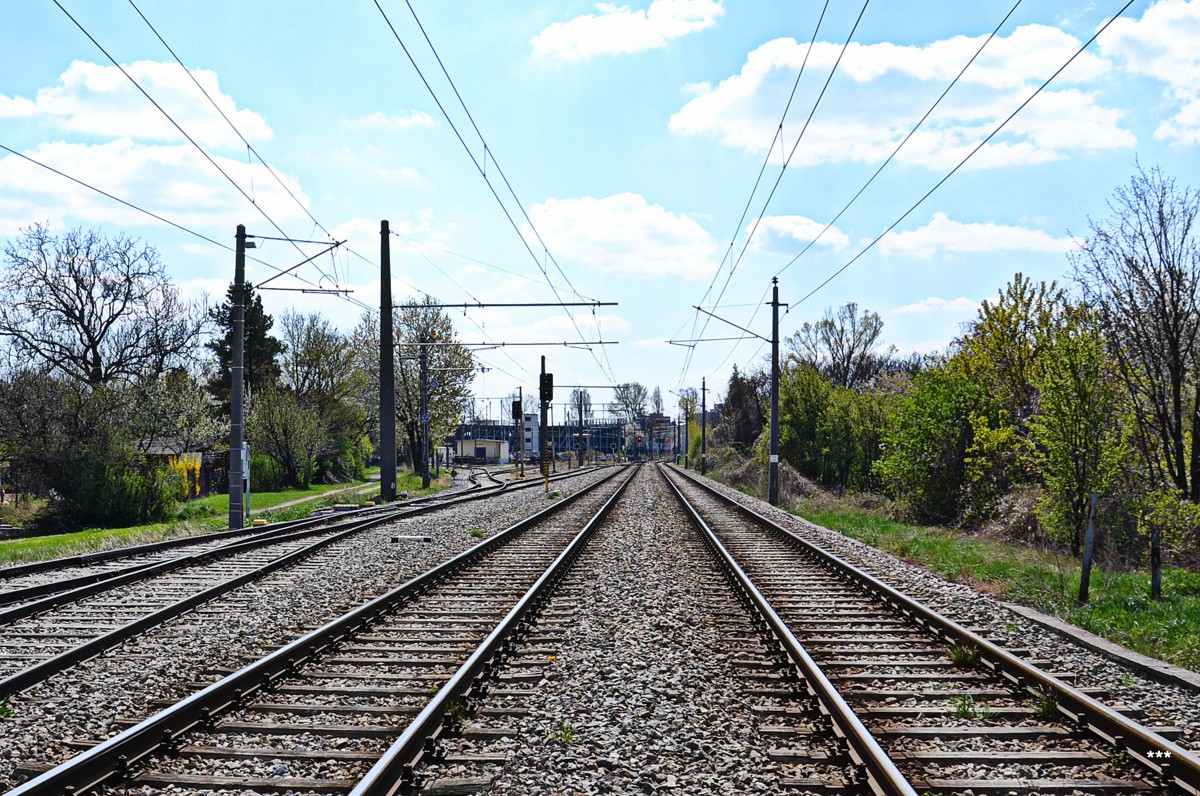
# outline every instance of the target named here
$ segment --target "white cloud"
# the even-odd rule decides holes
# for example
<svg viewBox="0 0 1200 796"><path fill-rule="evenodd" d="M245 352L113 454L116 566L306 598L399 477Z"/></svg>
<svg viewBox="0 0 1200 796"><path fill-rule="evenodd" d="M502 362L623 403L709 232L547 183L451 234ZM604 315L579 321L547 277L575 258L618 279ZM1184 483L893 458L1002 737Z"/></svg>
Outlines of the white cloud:
<svg viewBox="0 0 1200 796"><path fill-rule="evenodd" d="M407 111L396 115L389 115L379 112L360 117L343 119L342 124L347 128L359 130L383 130L400 131L414 129L432 128L435 124L433 117L422 111Z"/></svg>
<svg viewBox="0 0 1200 796"><path fill-rule="evenodd" d="M582 15L566 22L551 24L531 39L534 56L572 62L603 55L635 53L662 47L674 39L711 27L724 12L721 0L653 0L646 10L634 10L629 7L602 2L596 4L598 13Z"/></svg>
<svg viewBox="0 0 1200 796"><path fill-rule="evenodd" d="M529 216L559 263L569 270L575 267L631 277L648 278L671 276L692 280L707 279L714 271L716 246L710 235L693 219L649 203L640 194L624 193L603 198L549 199L533 206Z"/></svg>
<svg viewBox="0 0 1200 796"><path fill-rule="evenodd" d="M1102 53L1123 61L1132 73L1152 77L1165 83L1167 101L1180 108L1172 118L1162 121L1155 132L1156 137L1187 145L1200 144L1200 3L1181 0L1164 0L1149 7L1140 20L1117 19L1097 42Z"/></svg>
<svg viewBox="0 0 1200 796"><path fill-rule="evenodd" d="M796 152L800 163L883 161L978 48L983 39L958 36L921 46L901 46L888 43L849 45L834 80ZM899 161L940 169L956 164L1080 47L1078 39L1050 26L1028 25L993 40L898 156ZM1094 82L1111 68L1110 61L1086 52L1055 81L1056 88L1043 92L968 165L975 168L1055 160L1074 150L1132 147L1135 137L1119 126L1121 112L1101 106L1094 94L1077 87ZM750 53L739 73L696 95L671 117L669 129L676 134L717 136L725 145L761 155L771 143L783 108L809 47L788 38L769 41ZM795 108L814 103L817 89L841 52L841 44L818 42L813 46ZM784 146L775 145L776 153L790 151L801 126L797 118L784 124Z"/></svg>
<svg viewBox="0 0 1200 796"><path fill-rule="evenodd" d="M929 315L938 314L964 318L971 317L976 314L980 305L977 301L964 297L959 297L952 299L946 299L938 297L929 297L917 302L900 306L887 311L886 315Z"/></svg>
<svg viewBox="0 0 1200 796"><path fill-rule="evenodd" d="M0 93L0 118L11 118L35 116L38 112L37 104L27 98L15 97L9 97Z"/></svg>
<svg viewBox="0 0 1200 796"><path fill-rule="evenodd" d="M944 213L936 213L928 224L915 230L889 233L877 246L884 256L902 256L927 259L938 253L963 252L1027 251L1062 253L1074 249L1078 244L1072 237L1055 238L1041 230L992 223L964 223L952 220Z"/></svg>
<svg viewBox="0 0 1200 796"><path fill-rule="evenodd" d="M822 234L826 224L798 215L787 216L766 216L757 224L749 249L753 251L779 251L786 254L796 254L797 244L806 244L813 241L840 253L850 243L846 234L836 227L831 227Z"/></svg>
<svg viewBox="0 0 1200 796"><path fill-rule="evenodd" d="M27 153L33 159L184 226L208 234L231 234L238 223L250 223L261 217L197 151L189 146L160 146L139 144L125 139L95 145L59 142L44 143ZM21 227L39 221L59 225L106 223L134 227L160 224L150 217L15 156L0 158L1 234L11 234ZM213 159L255 199L256 205L280 223L305 217L303 211L262 166L217 156ZM308 201L296 180L281 174L281 178L302 204Z"/></svg>
<svg viewBox="0 0 1200 796"><path fill-rule="evenodd" d="M0 104L0 116L5 115L4 108L15 108L24 116L39 115L55 120L64 130L82 134L147 141L179 142L185 139L165 116L149 102L117 67L76 61L61 75L59 85L39 90L35 101L5 98ZM125 71L199 144L206 147L242 147L242 143L178 64L140 61L124 66ZM270 139L273 132L260 115L252 111L238 108L232 98L221 92L216 74L209 70L193 70L191 74L246 139L252 141Z"/></svg>

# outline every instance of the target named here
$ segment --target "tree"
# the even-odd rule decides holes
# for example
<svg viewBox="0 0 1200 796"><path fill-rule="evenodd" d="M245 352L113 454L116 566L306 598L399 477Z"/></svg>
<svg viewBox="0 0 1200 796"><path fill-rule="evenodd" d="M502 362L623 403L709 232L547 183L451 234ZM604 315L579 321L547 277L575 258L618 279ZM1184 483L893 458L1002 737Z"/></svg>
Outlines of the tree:
<svg viewBox="0 0 1200 796"><path fill-rule="evenodd" d="M850 388L858 388L868 383L884 368L895 351L894 345L879 351L883 324L878 314L864 310L859 316L857 304L852 302L838 308L836 315L832 309L827 309L823 318L815 324L806 322L794 335L785 338L784 343L789 350L788 358L796 363L811 365L819 370L835 385Z"/></svg>
<svg viewBox="0 0 1200 796"><path fill-rule="evenodd" d="M130 424L135 416L133 390L126 386L94 387L51 372L26 370L0 382L0 447L13 462L12 472L16 488L49 498L48 508L39 518L39 523L77 528L81 526L122 527L166 518L174 505L175 489L166 470L155 465L137 450Z"/></svg>
<svg viewBox="0 0 1200 796"><path fill-rule="evenodd" d="M446 436L456 428L462 416L462 401L469 393L475 370L475 361L471 351L457 341L453 323L449 315L436 307L420 306L437 303L426 295L419 301L410 301L395 307L395 323L398 357L396 368L397 397L396 406L398 427L407 437L414 467L430 451L421 452L420 373L421 351L425 352L429 384L428 398L430 441Z"/></svg>
<svg viewBox="0 0 1200 796"><path fill-rule="evenodd" d="M614 397L608 408L610 413L628 421L645 415L646 411L648 393L644 386L636 382L619 384L614 388Z"/></svg>
<svg viewBox="0 0 1200 796"><path fill-rule="evenodd" d="M317 470L317 459L325 436L321 428L318 416L304 406L294 390L278 384L262 386L251 396L247 416L247 436L256 450L267 455L278 465L284 485L305 488L311 485Z"/></svg>
<svg viewBox="0 0 1200 796"><path fill-rule="evenodd" d="M695 388L682 388L678 393L678 405L680 410L684 415L686 420L690 420L693 415L697 412L699 405L699 391Z"/></svg>
<svg viewBox="0 0 1200 796"><path fill-rule="evenodd" d="M5 267L0 276L0 337L10 338L18 354L72 380L94 387L155 377L188 358L205 326L203 307L183 302L165 274L165 269L155 250L123 235L107 238L94 231L73 230L55 239L44 225L34 225L5 246Z"/></svg>
<svg viewBox="0 0 1200 796"><path fill-rule="evenodd" d="M1109 367L1104 342L1093 317L1083 308L1071 308L1044 341L1045 352L1031 375L1040 394L1040 413L1031 420L1033 444L1029 458L1043 476L1046 496L1040 510L1044 524L1052 536L1070 544L1073 553L1080 555L1091 491L1103 493L1117 476L1124 454L1124 436L1116 420L1119 404L1120 383Z"/></svg>
<svg viewBox="0 0 1200 796"><path fill-rule="evenodd" d="M729 443L742 452L749 451L763 429L767 419L767 411L764 405L764 391L768 383L769 376L763 372L743 376L735 365L731 375L725 400L723 404L721 425L728 436Z"/></svg>
<svg viewBox="0 0 1200 796"><path fill-rule="evenodd" d="M972 416L987 412L987 397L983 388L957 368L943 367L925 369L915 378L910 392L897 400L891 420L884 435L885 445L884 453L874 468L892 496L918 521L934 523L949 523L958 517L967 467L967 453L974 442Z"/></svg>
<svg viewBox="0 0 1200 796"><path fill-rule="evenodd" d="M650 398L650 409L651 413L660 415L663 414L664 405L662 395L660 388L656 386Z"/></svg>
<svg viewBox="0 0 1200 796"><path fill-rule="evenodd" d="M1040 348L1051 339L1048 332L1063 307L1064 293L1054 282L1035 284L1018 272L994 302L982 301L978 316L963 339L961 349L956 358L972 377L977 378L1006 411L1022 434L1037 408L1037 391L1033 383L1033 372L1040 358Z"/></svg>
<svg viewBox="0 0 1200 796"><path fill-rule="evenodd" d="M359 443L368 432L367 415L359 401L366 375L356 367L357 359L349 337L334 329L328 320L317 314L302 315L294 311L285 311L281 319L284 351L279 362L280 383L296 395L299 408L312 414L316 421L321 438L317 451L317 469L326 479L335 480L361 477L365 460Z"/></svg>
<svg viewBox="0 0 1200 796"><path fill-rule="evenodd" d="M1072 263L1086 301L1095 311L1131 400L1137 425L1136 443L1152 478L1151 489L1169 483L1185 501L1200 502L1200 241L1195 226L1200 210L1200 193L1190 188L1179 188L1157 168L1146 171L1140 167L1127 186L1118 188L1109 203L1110 217L1105 223L1091 222L1092 233Z"/></svg>
<svg viewBox="0 0 1200 796"><path fill-rule="evenodd" d="M246 283L244 290L243 379L247 394L252 394L255 389L276 383L280 374L278 358L284 350L283 342L269 334L275 320L265 312L260 295L255 293L252 284ZM208 315L217 332L205 345L216 357L216 371L208 382L208 389L216 401L220 412L226 416L230 413L232 370L233 320L233 286L229 287L224 304L210 308Z"/></svg>
<svg viewBox="0 0 1200 796"><path fill-rule="evenodd" d="M568 422L581 425L583 419L591 418L592 412L592 407L590 393L586 388L576 388L571 391L567 411Z"/></svg>

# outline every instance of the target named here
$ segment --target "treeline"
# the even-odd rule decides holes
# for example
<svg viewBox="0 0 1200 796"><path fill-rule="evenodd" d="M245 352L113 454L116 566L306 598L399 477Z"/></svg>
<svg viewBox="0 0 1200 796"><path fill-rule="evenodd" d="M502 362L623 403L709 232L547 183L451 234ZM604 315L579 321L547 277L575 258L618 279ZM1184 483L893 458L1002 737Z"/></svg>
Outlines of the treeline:
<svg viewBox="0 0 1200 796"><path fill-rule="evenodd" d="M180 503L198 494L200 453L218 462L217 477L224 479L228 450L232 345L232 295L216 306L182 301L154 248L122 235L107 237L93 231L71 230L57 237L38 224L5 246L0 295L0 462L7 464L7 489L48 500L39 524L49 527L121 526L168 518ZM251 285L246 292L244 343L246 399L246 437L251 447L251 490L260 491L360 478L378 442L378 316L366 312L352 332L341 332L320 315L285 311L276 325ZM456 342L449 317L416 301L396 307L397 426L408 440L407 456L419 455L418 353L424 349L438 381L429 398L433 436L456 425L474 368L471 353ZM225 491L227 483L209 483L212 491Z"/></svg>
<svg viewBox="0 0 1200 796"><path fill-rule="evenodd" d="M787 338L780 385L780 459L804 477L828 489L884 493L909 520L975 528L1027 507L1031 529L1079 555L1088 519L1090 493L1101 496L1097 521L1100 543L1116 555L1139 559L1154 532L1177 563L1200 566L1200 246L1194 225L1200 218L1200 197L1155 170L1141 170L1110 201L1111 217L1097 224L1073 257L1070 284L1035 283L1019 273L992 299L983 302L977 316L943 355L901 358L883 343L880 316L847 303ZM749 375L733 372L713 440L719 449L747 451L765 470L768 375L766 369Z"/></svg>

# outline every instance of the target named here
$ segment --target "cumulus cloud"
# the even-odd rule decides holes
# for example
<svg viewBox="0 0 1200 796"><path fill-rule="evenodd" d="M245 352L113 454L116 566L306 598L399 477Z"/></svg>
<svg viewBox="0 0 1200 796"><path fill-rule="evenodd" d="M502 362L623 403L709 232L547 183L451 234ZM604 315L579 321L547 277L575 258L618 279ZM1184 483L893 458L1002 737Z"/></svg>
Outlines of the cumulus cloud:
<svg viewBox="0 0 1200 796"><path fill-rule="evenodd" d="M46 142L27 153L31 158L122 199L134 199L136 204L183 226L200 230L231 229L247 220L246 200L192 147L147 145L123 139L101 144ZM15 155L0 158L0 208L19 208L19 213L0 212L0 218L47 221L54 225L72 223L111 223L129 228L161 223L145 214L117 203ZM214 160L255 198L257 205L279 222L303 218L303 210L261 165L215 156ZM307 198L294 178L280 177L302 204L307 205ZM0 235L16 232L0 220Z"/></svg>
<svg viewBox="0 0 1200 796"><path fill-rule="evenodd" d="M609 3L596 3L597 13L582 15L566 22L551 24L531 39L534 56L570 62L586 60L597 56L635 53L663 47L673 40L712 26L724 12L721 0L653 0L647 9L637 10Z"/></svg>
<svg viewBox="0 0 1200 796"><path fill-rule="evenodd" d="M979 302L965 297L959 297L952 299L948 299L937 297L929 297L920 301L891 309L885 314L898 316L907 315L931 315L938 314L964 318L973 316L978 312Z"/></svg>
<svg viewBox="0 0 1200 796"><path fill-rule="evenodd" d="M559 262L605 273L647 278L672 276L692 280L707 279L714 271L716 246L712 238L695 220L649 203L641 194L623 193L601 198L549 199L532 207L530 214L535 226Z"/></svg>
<svg viewBox="0 0 1200 796"><path fill-rule="evenodd" d="M886 158L981 44L983 38L959 36L923 45L850 44L827 93L796 153L801 162L879 162ZM993 40L898 156L902 162L940 169L957 163L1079 48L1080 40L1054 27L1028 24ZM1056 81L1054 89L1045 91L969 164L977 168L1055 160L1074 150L1132 147L1135 137L1120 126L1121 112L1105 107L1085 87L1112 69L1110 60L1085 52ZM786 38L768 42L749 53L741 71L691 99L670 119L669 129L679 135L713 135L729 146L762 155L771 145L783 106L810 45ZM840 43L815 42L795 106L809 106L842 49ZM790 150L801 127L791 119L784 127L784 145L775 150Z"/></svg>
<svg viewBox="0 0 1200 796"><path fill-rule="evenodd" d="M836 227L831 227L822 234L825 224L803 216L796 215L763 217L754 230L749 249L753 251L777 251L787 254L796 254L797 244L807 244L814 241L837 252L843 251L849 242L847 235Z"/></svg>
<svg viewBox="0 0 1200 796"><path fill-rule="evenodd" d="M928 224L915 230L889 233L877 246L884 256L902 256L927 259L939 253L974 253L1004 251L1029 251L1051 253L1063 253L1076 248L1077 242L1071 237L1056 238L1041 230L992 223L964 223L952 220L944 213L936 213Z"/></svg>
<svg viewBox="0 0 1200 796"><path fill-rule="evenodd" d="M75 60L61 76L58 85L39 90L35 100L0 97L0 115L43 116L56 122L63 130L106 138L127 138L140 141L177 142L185 139L163 114L153 106L117 67ZM125 71L198 143L207 147L242 147L242 143L184 71L175 63L140 61L124 66ZM249 141L270 139L273 133L263 118L255 112L238 108L232 98L222 92L215 72L208 70L192 70L191 74L222 111Z"/></svg>
<svg viewBox="0 0 1200 796"><path fill-rule="evenodd" d="M403 113L392 115L376 112L365 116L345 119L342 122L345 127L356 130L379 130L400 131L416 129L432 128L435 124L433 117L422 111L407 111Z"/></svg>
<svg viewBox="0 0 1200 796"><path fill-rule="evenodd" d="M1122 60L1132 73L1154 78L1166 84L1165 96L1168 102L1179 109L1172 117L1161 122L1155 133L1156 137L1187 145L1200 144L1200 2L1177 0L1164 0L1153 5L1137 20L1124 18L1116 20L1098 41L1101 52L1113 58Z"/></svg>

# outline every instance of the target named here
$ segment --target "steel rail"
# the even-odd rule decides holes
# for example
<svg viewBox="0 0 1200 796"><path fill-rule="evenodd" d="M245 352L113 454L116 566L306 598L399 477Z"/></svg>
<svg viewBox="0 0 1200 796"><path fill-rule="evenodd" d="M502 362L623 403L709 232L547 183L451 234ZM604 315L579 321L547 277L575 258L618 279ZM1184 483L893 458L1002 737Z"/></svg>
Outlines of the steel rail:
<svg viewBox="0 0 1200 796"><path fill-rule="evenodd" d="M342 525L385 515L390 519L405 519L463 503L488 498L509 486L505 481L487 487L475 482L469 489L447 495L430 495L415 501L355 509L333 517L327 514L259 527L251 539L238 539L216 548L154 562L146 563L8 591L0 593L0 606L46 597L43 601L0 612L0 626L117 587L153 577L175 569L215 560L272 544L335 531ZM152 543L149 545L104 552L115 553L160 545L166 543ZM204 537L198 536L169 542L195 543ZM227 537L209 534L209 541ZM123 557L133 557L142 553L136 552Z"/></svg>
<svg viewBox="0 0 1200 796"><path fill-rule="evenodd" d="M373 622L395 608L420 595L498 547L510 542L526 530L579 500L616 476L618 471L559 501L327 624L301 637L107 740L8 792L5 796L60 796L64 793L83 794L115 777L124 776L132 765L161 749L172 747L180 735L196 727L207 726L221 712L246 702L251 696Z"/></svg>
<svg viewBox="0 0 1200 796"><path fill-rule="evenodd" d="M871 593L894 610L947 641L976 649L984 667L1035 697L1054 696L1059 713L1078 728L1121 750L1158 775L1163 784L1171 785L1187 794L1200 795L1200 757L1057 678L888 585L843 559L788 530L762 514L714 489L691 474L672 466L673 471L802 550L811 557L825 564L851 583Z"/></svg>
<svg viewBox="0 0 1200 796"><path fill-rule="evenodd" d="M744 571L710 526L672 480L663 471L660 464L657 470L681 506L704 537L706 543L738 590L768 626L809 692L817 701L823 714L827 716L836 735L845 741L848 753L856 769L867 774L866 784L876 796L918 796L917 791L889 757L770 603Z"/></svg>
<svg viewBox="0 0 1200 796"><path fill-rule="evenodd" d="M446 726L446 711L457 700L466 700L490 669L491 663L513 637L515 630L537 613L576 560L600 524L623 494L637 472L636 466L615 491L548 568L526 592L480 645L441 688L351 792L349 796L393 796L411 787L414 782L414 768L436 743Z"/></svg>
<svg viewBox="0 0 1200 796"><path fill-rule="evenodd" d="M57 674L227 593L301 561L328 546L387 522L433 512L456 504L490 497L491 493L473 493L441 502L410 506L409 510L353 519L347 528L244 573L214 585L42 661L0 680L0 696L8 696L27 689ZM331 529L327 527L305 530L263 541L258 539L242 540L230 546L160 563L161 572L141 570L131 573L120 582L108 581L50 597L38 602L0 613L0 625L37 614L113 587L139 581L167 571L222 558L235 553L289 540L328 533Z"/></svg>
<svg viewBox="0 0 1200 796"><path fill-rule="evenodd" d="M327 516L291 520L231 530L216 531L207 533L46 560L25 563L0 568L0 580L9 579L21 576L85 566L96 563L152 554L164 550L222 540L284 532L298 529L322 522L329 522ZM403 509L416 504L439 499L440 492L402 503L397 503L357 510L364 511L392 508ZM88 581L102 580L120 575L132 568L77 577L78 585L85 585ZM472 485L466 491L488 488L476 481L473 472L471 478ZM505 485L502 481L497 489L502 489ZM8 595L0 594L0 600ZM57 583L70 582L66 580Z"/></svg>

